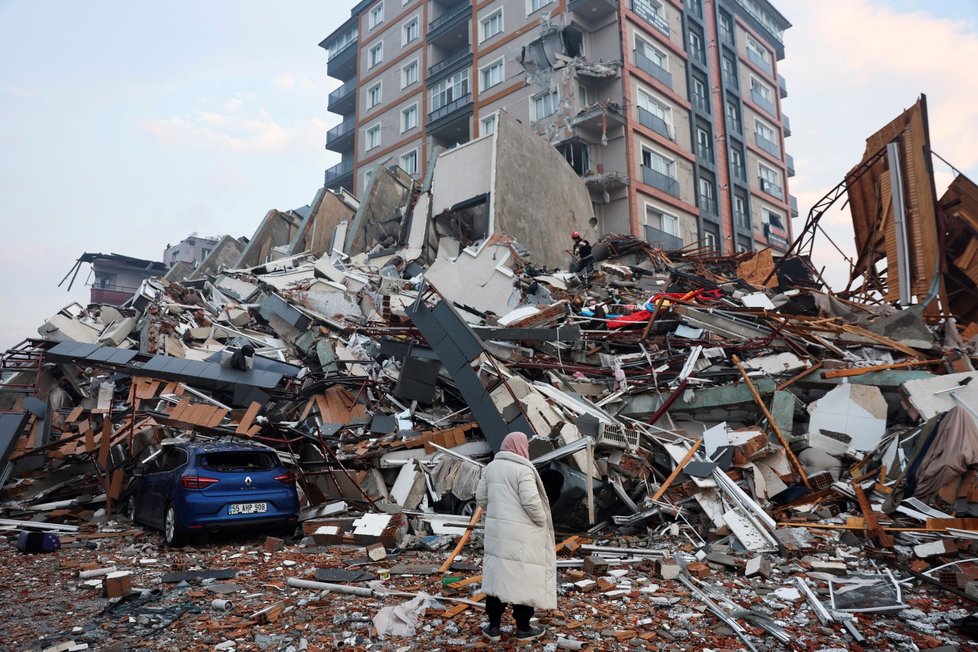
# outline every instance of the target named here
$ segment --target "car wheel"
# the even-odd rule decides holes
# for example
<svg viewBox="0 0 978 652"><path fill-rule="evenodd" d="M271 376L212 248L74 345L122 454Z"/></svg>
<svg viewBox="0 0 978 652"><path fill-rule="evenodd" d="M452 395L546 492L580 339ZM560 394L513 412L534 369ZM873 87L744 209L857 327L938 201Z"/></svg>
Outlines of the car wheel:
<svg viewBox="0 0 978 652"><path fill-rule="evenodd" d="M164 521L164 526L163 530L165 543L170 546L175 547L182 546L185 542L185 534L181 531L173 505L168 505L165 512Z"/></svg>
<svg viewBox="0 0 978 652"><path fill-rule="evenodd" d="M471 517L475 513L477 506L475 500L471 500L460 504L457 513L460 515Z"/></svg>
<svg viewBox="0 0 978 652"><path fill-rule="evenodd" d="M136 524L136 502L134 496L130 496L128 500L126 505L125 514L128 519L131 523Z"/></svg>

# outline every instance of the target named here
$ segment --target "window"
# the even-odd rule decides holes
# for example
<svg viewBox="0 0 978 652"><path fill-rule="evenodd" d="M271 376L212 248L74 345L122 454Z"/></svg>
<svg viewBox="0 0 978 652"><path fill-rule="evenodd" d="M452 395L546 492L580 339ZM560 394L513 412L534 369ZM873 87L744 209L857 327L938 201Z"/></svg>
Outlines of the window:
<svg viewBox="0 0 978 652"><path fill-rule="evenodd" d="M368 15L368 28L372 30L381 23L383 22L384 14L384 4L382 0L371 8Z"/></svg>
<svg viewBox="0 0 978 652"><path fill-rule="evenodd" d="M494 114L490 116L481 120L481 136L490 135L495 132L496 122L497 116Z"/></svg>
<svg viewBox="0 0 978 652"><path fill-rule="evenodd" d="M403 133L418 126L418 106L416 103L402 110L401 115L401 133Z"/></svg>
<svg viewBox="0 0 978 652"><path fill-rule="evenodd" d="M710 110L707 92L707 88L705 80L699 76L694 74L691 78L692 80L692 90L693 102L696 107L709 114Z"/></svg>
<svg viewBox="0 0 978 652"><path fill-rule="evenodd" d="M383 61L383 42L379 42L370 48L368 52L368 68L372 68L379 64Z"/></svg>
<svg viewBox="0 0 978 652"><path fill-rule="evenodd" d="M721 58L722 73L724 78L725 83L733 88L738 88L739 86L736 69L736 64L734 60L731 56L724 54Z"/></svg>
<svg viewBox="0 0 978 652"><path fill-rule="evenodd" d="M721 40L730 45L734 45L734 30L731 15L721 10L719 14L719 30Z"/></svg>
<svg viewBox="0 0 978 652"><path fill-rule="evenodd" d="M364 196L366 195L366 191L373 177L374 168L372 167L363 172L363 184Z"/></svg>
<svg viewBox="0 0 978 652"><path fill-rule="evenodd" d="M537 11L545 6L555 1L553 0L528 0L528 8L527 15L531 14Z"/></svg>
<svg viewBox="0 0 978 652"><path fill-rule="evenodd" d="M635 41L635 48L637 53L647 58L653 63L663 69L668 71L668 58L665 53L646 41L636 36Z"/></svg>
<svg viewBox="0 0 978 652"><path fill-rule="evenodd" d="M646 203L646 223L647 225L660 230L670 235L678 236L678 218L667 214Z"/></svg>
<svg viewBox="0 0 978 652"><path fill-rule="evenodd" d="M759 118L755 118L755 134L759 139L763 139L767 143L758 143L762 145L769 144L777 147L777 133L774 128Z"/></svg>
<svg viewBox="0 0 978 652"><path fill-rule="evenodd" d="M713 163L713 150L711 134L708 129L702 126L696 126L696 153L700 158Z"/></svg>
<svg viewBox="0 0 978 652"><path fill-rule="evenodd" d="M770 210L766 210L767 222L769 224L773 227L780 229L784 229L784 218L779 214L775 212Z"/></svg>
<svg viewBox="0 0 978 652"><path fill-rule="evenodd" d="M703 38L699 33L691 28L688 33L689 39L689 50L694 59L700 63L705 65L705 51L703 45Z"/></svg>
<svg viewBox="0 0 978 652"><path fill-rule="evenodd" d="M500 59L481 69L480 86L480 92L490 88L503 82L505 77L504 72L504 60Z"/></svg>
<svg viewBox="0 0 978 652"><path fill-rule="evenodd" d="M402 89L418 82L419 78L418 72L419 70L419 64L417 59L416 59L401 68L401 87Z"/></svg>
<svg viewBox="0 0 978 652"><path fill-rule="evenodd" d="M366 143L365 148L367 152L381 145L381 126L378 124L366 130Z"/></svg>
<svg viewBox="0 0 978 652"><path fill-rule="evenodd" d="M417 174L418 166L417 150L413 150L401 156L399 164L401 168L411 175Z"/></svg>
<svg viewBox="0 0 978 652"><path fill-rule="evenodd" d="M637 94L637 103L639 108L647 112L653 116L651 120L651 128L657 131L664 131L663 135L673 140L674 134L671 119L671 111L669 107L661 103L655 99L649 94L639 88ZM640 123L643 115L640 110Z"/></svg>
<svg viewBox="0 0 978 652"><path fill-rule="evenodd" d="M725 103L725 111L729 130L738 132L742 132L742 127L740 109L737 101L731 98L728 98Z"/></svg>
<svg viewBox="0 0 978 652"><path fill-rule="evenodd" d="M752 74L750 79L752 96L764 108L770 110L774 110L774 99L773 92L770 86L762 82Z"/></svg>
<svg viewBox="0 0 978 652"><path fill-rule="evenodd" d="M746 171L743 150L738 146L732 146L730 150L730 164L733 176L740 181L746 181Z"/></svg>
<svg viewBox="0 0 978 652"><path fill-rule="evenodd" d="M760 189L764 192L780 199L783 197L781 174L776 170L765 165L759 162L758 164Z"/></svg>
<svg viewBox="0 0 978 652"><path fill-rule="evenodd" d="M746 197L735 193L734 198L734 208L733 208L735 224L742 229L750 230L750 221L749 214L747 210L747 206Z"/></svg>
<svg viewBox="0 0 978 652"><path fill-rule="evenodd" d="M484 41L502 32L503 30L503 10L501 8L480 21L480 42Z"/></svg>
<svg viewBox="0 0 978 652"><path fill-rule="evenodd" d="M716 251L718 250L717 245L718 238L716 234L709 230L705 230L703 240L705 248L710 249Z"/></svg>
<svg viewBox="0 0 978 652"><path fill-rule="evenodd" d="M402 26L402 45L405 45L419 38L419 18L416 16Z"/></svg>
<svg viewBox="0 0 978 652"><path fill-rule="evenodd" d="M702 10L701 0L686 0L685 4L689 12L695 16L702 19L703 15Z"/></svg>
<svg viewBox="0 0 978 652"><path fill-rule="evenodd" d="M771 65L771 53L753 37L749 34L745 34L745 41L746 47L749 57L760 62L768 67Z"/></svg>
<svg viewBox="0 0 978 652"><path fill-rule="evenodd" d="M701 175L698 181L699 201L700 208L714 215L717 214L715 185L712 178L704 175Z"/></svg>
<svg viewBox="0 0 978 652"><path fill-rule="evenodd" d="M381 103L382 99L382 84L379 82L367 89L367 110L371 109Z"/></svg>
<svg viewBox="0 0 978 652"><path fill-rule="evenodd" d="M582 85L578 85L578 96L579 108L582 110L589 106L587 88Z"/></svg>
<svg viewBox="0 0 978 652"><path fill-rule="evenodd" d="M536 96L531 99L532 114L531 119L535 121L540 120L556 112L559 104L559 96L557 90L552 90Z"/></svg>
<svg viewBox="0 0 978 652"><path fill-rule="evenodd" d="M642 152L643 165L657 172L670 178L675 178L673 172L675 164L673 160L669 159L654 151L647 148L643 147Z"/></svg>
<svg viewBox="0 0 978 652"><path fill-rule="evenodd" d="M430 110L435 111L469 94L469 77L471 69L467 68L439 82L430 89Z"/></svg>

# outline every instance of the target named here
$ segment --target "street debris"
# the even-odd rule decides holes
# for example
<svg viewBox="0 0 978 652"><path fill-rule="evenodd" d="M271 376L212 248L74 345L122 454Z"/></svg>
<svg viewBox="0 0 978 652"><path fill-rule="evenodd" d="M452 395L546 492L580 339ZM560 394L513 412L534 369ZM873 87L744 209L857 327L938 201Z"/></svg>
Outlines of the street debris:
<svg viewBox="0 0 978 652"><path fill-rule="evenodd" d="M420 183L398 169L376 167L362 199L324 189L302 210L268 213L251 240L227 240L199 264L145 279L124 305L67 305L0 360L0 465L5 644L17 649L468 649L481 643L481 514L474 497L481 471L509 431L523 431L550 498L557 534L559 610L537 614L551 632L547 649L929 649L974 646L969 623L978 600L978 324L974 305L959 298L975 284L978 190L964 176L954 180L955 203L915 192L895 223L887 209L852 207L862 257L852 273L865 282L857 291L831 292L808 254L763 251L724 256L703 247L669 251L627 235L594 233L585 185L547 142L501 111L494 134L439 154ZM133 475L170 440L244 440L273 452L296 476L302 509L297 531L233 540L219 533L186 549L165 548L160 534L133 525L124 514ZM913 157L927 129L914 113L846 179L865 204L872 193L860 184L891 183L877 169L889 156ZM897 222L916 236L937 210L959 229L952 268L918 245L894 251L884 231ZM576 229L593 242L594 272L589 280L569 271L563 239ZM876 265L885 249L893 257L888 285ZM545 48L528 47L523 58L543 57ZM928 254L906 267L905 253Z"/></svg>

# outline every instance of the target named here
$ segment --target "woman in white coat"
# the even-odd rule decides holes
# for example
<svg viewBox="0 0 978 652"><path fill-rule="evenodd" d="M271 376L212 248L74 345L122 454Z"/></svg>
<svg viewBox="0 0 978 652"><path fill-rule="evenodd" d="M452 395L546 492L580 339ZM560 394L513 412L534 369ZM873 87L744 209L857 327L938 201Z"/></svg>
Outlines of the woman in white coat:
<svg viewBox="0 0 978 652"><path fill-rule="evenodd" d="M529 625L535 609L556 609L556 562L553 525L548 501L540 476L529 460L528 441L524 433L514 432L507 435L492 462L484 470L475 494L478 504L486 508L482 592L486 594L486 612L489 622L482 632L492 641L499 641L501 618L507 603L512 604L517 627L516 638L525 641L540 637L546 630Z"/></svg>

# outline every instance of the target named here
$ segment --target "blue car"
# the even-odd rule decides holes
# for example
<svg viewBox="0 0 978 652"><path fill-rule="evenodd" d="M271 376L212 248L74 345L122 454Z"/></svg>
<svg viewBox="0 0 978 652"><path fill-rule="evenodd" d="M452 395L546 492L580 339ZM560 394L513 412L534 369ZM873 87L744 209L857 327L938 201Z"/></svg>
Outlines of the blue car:
<svg viewBox="0 0 978 652"><path fill-rule="evenodd" d="M283 466L274 452L268 449L247 444L221 442L213 443L181 442L163 444L160 451L143 467L136 468L133 473L135 480L127 506L127 515L131 521L162 530L167 545L180 546L191 536L237 528L259 528L286 532L295 531L299 509L295 475Z"/></svg>

